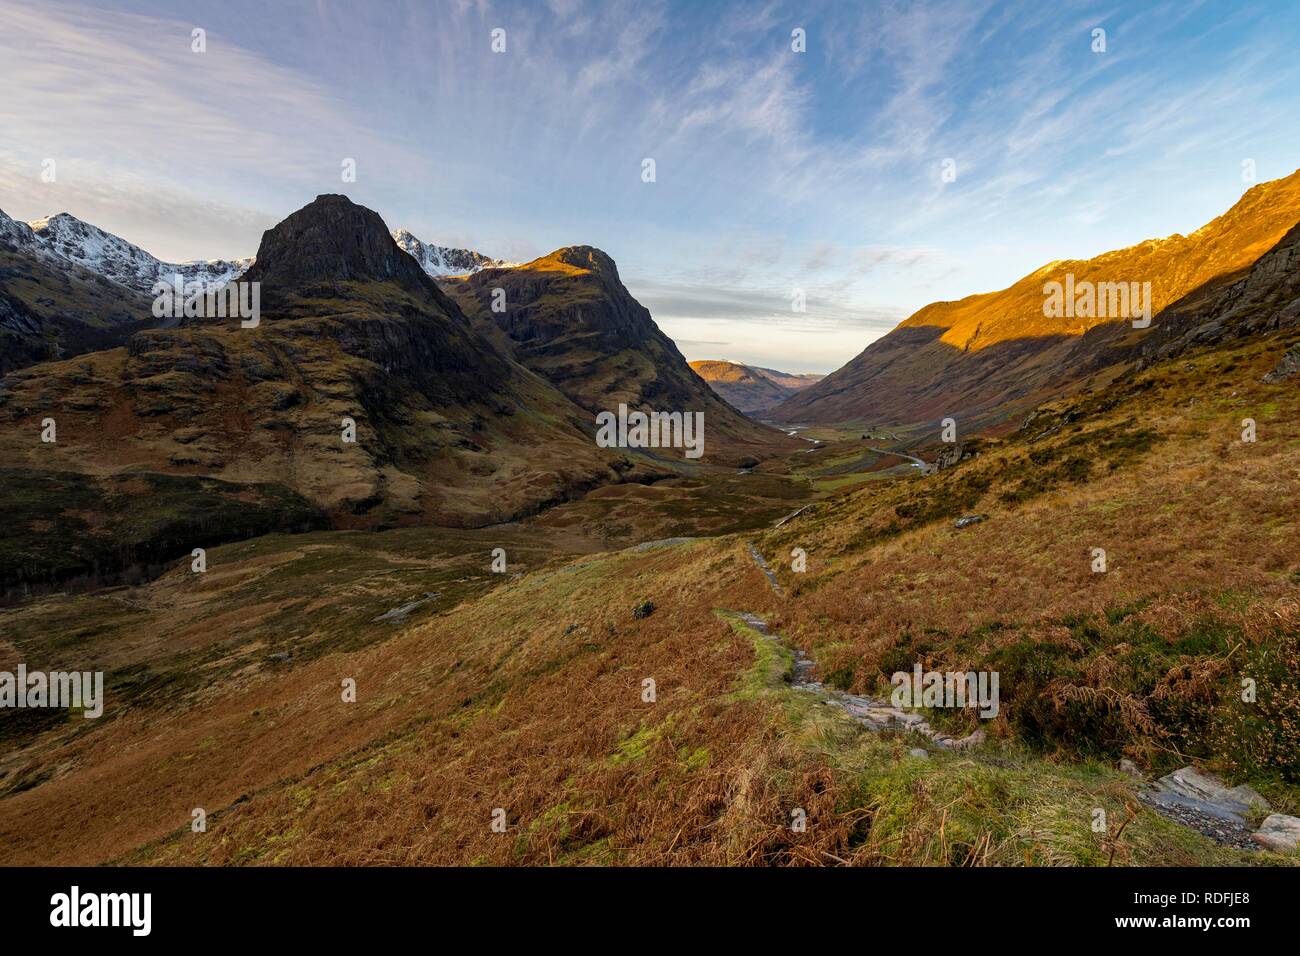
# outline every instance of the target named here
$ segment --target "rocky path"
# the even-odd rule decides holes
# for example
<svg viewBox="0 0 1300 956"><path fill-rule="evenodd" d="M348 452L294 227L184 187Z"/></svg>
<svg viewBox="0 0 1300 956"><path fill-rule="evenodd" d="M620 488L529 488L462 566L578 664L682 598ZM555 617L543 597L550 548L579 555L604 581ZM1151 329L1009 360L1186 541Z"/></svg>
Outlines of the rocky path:
<svg viewBox="0 0 1300 956"><path fill-rule="evenodd" d="M926 738L938 748L960 750L976 745L986 739L982 728L965 737L955 738L932 728L922 715L896 707L883 698L851 694L825 685L813 679L817 663L803 651L792 646L779 635L774 633L763 618L751 612L740 612L739 616L744 622L762 635L791 651L794 657L794 671L791 682L794 689L823 696L823 704L841 709L862 726L877 732L887 730L912 732ZM755 545L751 541L747 545L752 559L768 580L769 584L778 596L784 596L784 591ZM918 748L917 756L926 752Z"/></svg>
<svg viewBox="0 0 1300 956"><path fill-rule="evenodd" d="M1250 787L1243 785L1231 788L1212 775L1188 765L1138 789L1138 798L1159 815L1195 830L1219 844L1247 851L1265 848L1279 852L1293 852L1300 848L1300 818L1271 812L1257 829L1247 817L1271 811L1268 801ZM964 750L984 741L985 735L982 729L958 740L933 729L922 715L898 708L882 698L851 694L826 686L812 678L817 666L812 658L771 631L765 620L757 614L742 611L738 617L760 634L790 651L795 659L791 684L795 690L821 695L825 705L841 709L861 725L873 731L911 732L926 738L942 750ZM751 556L779 597L784 593L756 546L751 542L747 544ZM925 757L928 751L916 747L912 755Z"/></svg>
<svg viewBox="0 0 1300 956"><path fill-rule="evenodd" d="M756 614L742 612L738 615L744 622L765 637L791 651L794 656L794 671L791 682L792 689L822 696L824 705L834 707L846 713L859 724L873 731L911 732L922 736L941 749L960 750L976 745L985 739L984 731L980 729L965 737L955 738L933 729L922 715L895 707L888 700L862 695L854 695L826 686L812 677L816 667L815 661L798 648L794 648L770 630L766 622ZM926 750L919 748L913 752L918 756L925 756Z"/></svg>
<svg viewBox="0 0 1300 956"><path fill-rule="evenodd" d="M1218 843L1244 850L1257 850L1261 847L1283 852L1300 848L1300 818L1271 812L1272 808L1264 797L1247 785L1229 787L1217 777L1188 765L1161 778L1139 793L1139 799L1163 816L1196 830ZM1269 813L1257 829L1248 819Z"/></svg>
<svg viewBox="0 0 1300 956"><path fill-rule="evenodd" d="M766 577L773 591L779 596L784 597L784 590L763 557L751 541L748 545L749 553L752 559Z"/></svg>

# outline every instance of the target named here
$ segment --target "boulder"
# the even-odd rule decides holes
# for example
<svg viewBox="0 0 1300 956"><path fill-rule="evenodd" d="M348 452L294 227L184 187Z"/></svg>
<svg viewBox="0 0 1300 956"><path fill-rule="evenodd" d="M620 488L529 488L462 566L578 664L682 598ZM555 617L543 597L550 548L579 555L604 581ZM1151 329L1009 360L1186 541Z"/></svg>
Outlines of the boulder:
<svg viewBox="0 0 1300 956"><path fill-rule="evenodd" d="M1252 837L1254 841L1269 849L1279 852L1293 851L1300 847L1300 817L1274 813L1265 819L1260 828Z"/></svg>

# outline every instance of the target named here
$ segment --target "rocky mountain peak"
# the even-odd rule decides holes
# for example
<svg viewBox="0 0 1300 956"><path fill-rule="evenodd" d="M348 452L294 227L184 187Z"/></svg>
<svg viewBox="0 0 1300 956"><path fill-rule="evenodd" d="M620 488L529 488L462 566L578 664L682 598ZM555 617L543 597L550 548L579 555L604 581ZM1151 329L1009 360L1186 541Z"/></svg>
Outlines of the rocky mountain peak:
<svg viewBox="0 0 1300 956"><path fill-rule="evenodd" d="M587 245L578 245L560 248L547 257L573 267L595 272L615 280L619 279L617 267L613 259L600 249Z"/></svg>
<svg viewBox="0 0 1300 956"><path fill-rule="evenodd" d="M507 266L511 263L491 258L473 250L440 246L423 242L408 230L400 229L393 233L393 237L398 246L415 259L427 274L433 277L468 275L486 268Z"/></svg>
<svg viewBox="0 0 1300 956"><path fill-rule="evenodd" d="M365 280L394 281L409 289L429 291L434 285L415 259L399 247L382 219L376 212L353 202L344 195L327 194L320 196L263 234L254 265L247 274L247 279L289 288L334 287L338 282Z"/></svg>

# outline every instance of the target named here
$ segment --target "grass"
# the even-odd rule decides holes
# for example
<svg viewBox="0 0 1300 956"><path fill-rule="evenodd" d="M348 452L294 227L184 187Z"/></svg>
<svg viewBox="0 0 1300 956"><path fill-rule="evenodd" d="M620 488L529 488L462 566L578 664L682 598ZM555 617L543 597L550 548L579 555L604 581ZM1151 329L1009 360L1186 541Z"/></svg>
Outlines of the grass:
<svg viewBox="0 0 1300 956"><path fill-rule="evenodd" d="M716 615L728 624L737 635L751 644L754 654L754 663L740 676L737 694L740 699L751 699L760 697L783 687L793 673L794 656L792 652L778 641L760 632L735 612L719 610Z"/></svg>
<svg viewBox="0 0 1300 956"><path fill-rule="evenodd" d="M1153 774L1190 761L1258 789L1283 812L1300 808L1295 778L1297 558L1300 395L1258 381L1277 358L1262 340L1198 357L1201 374L1184 373L1182 360L1045 410L1050 435L1012 434L977 457L932 476L847 487L781 527L739 526L746 479L764 481L763 508L786 515L808 499L796 455L788 471L726 477L710 471L659 486L609 489L515 526L433 534L423 529L269 536L212 549L204 579L174 572L149 583L79 595L52 595L0 613L7 660L101 660L113 676L108 717L27 727L0 752L0 838L14 863L673 865L1186 865L1296 862L1279 856L1225 850L1137 804L1133 780L1113 767L1125 755ZM976 751L909 756L918 738L870 734L807 692L788 689L791 651L745 624L738 612L754 612L820 663L822 679L853 692L877 691L890 669L999 669L1003 707ZM693 502L712 513L695 539L645 550L613 551L614 544L685 528ZM771 561L787 596L778 600L747 554L749 539L769 558L805 548L808 573ZM1240 417L1275 402L1278 411L1254 446L1236 441ZM375 619L429 590L445 595L395 624ZM510 555L511 574L488 574L489 550L501 542ZM1255 680L1258 704L1232 697L1243 676ZM192 807L209 810L207 834L188 831ZM951 519L977 509L988 520L957 531ZM1090 464L1085 476L1055 471L1078 456ZM341 679L356 680L358 703L341 702ZM1091 571L1094 547L1106 548L1107 572ZM489 827L496 807L508 812L504 835ZM792 811L806 812L807 832L791 830ZM1108 817L1104 833L1091 829L1097 808ZM656 610L638 620L632 609L647 600ZM655 702L642 698L645 679L655 680Z"/></svg>

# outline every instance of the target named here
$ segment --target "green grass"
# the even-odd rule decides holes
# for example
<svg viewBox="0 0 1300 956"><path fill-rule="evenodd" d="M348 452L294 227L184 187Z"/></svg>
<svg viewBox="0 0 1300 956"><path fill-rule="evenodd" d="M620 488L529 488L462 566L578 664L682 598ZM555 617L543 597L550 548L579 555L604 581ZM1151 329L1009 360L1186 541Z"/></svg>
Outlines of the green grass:
<svg viewBox="0 0 1300 956"><path fill-rule="evenodd" d="M736 634L750 641L755 653L755 663L738 680L737 699L754 699L786 687L793 672L794 658L793 653L779 641L764 635L744 621L737 612L718 610L716 614L722 620L729 624Z"/></svg>

